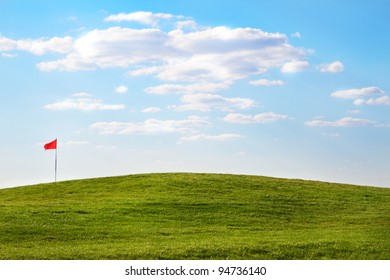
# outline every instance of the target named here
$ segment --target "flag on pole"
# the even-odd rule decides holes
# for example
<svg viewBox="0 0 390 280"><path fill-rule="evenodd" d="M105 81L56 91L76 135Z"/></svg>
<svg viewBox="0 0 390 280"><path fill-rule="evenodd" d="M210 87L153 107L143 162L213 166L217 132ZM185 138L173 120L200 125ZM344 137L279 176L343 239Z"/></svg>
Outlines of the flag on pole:
<svg viewBox="0 0 390 280"><path fill-rule="evenodd" d="M57 139L53 140L53 141L48 143L44 145L44 149L46 150L51 149L57 149Z"/></svg>
<svg viewBox="0 0 390 280"><path fill-rule="evenodd" d="M54 140L50 142L45 144L44 147L45 150L55 149L55 183L57 180L57 139Z"/></svg>

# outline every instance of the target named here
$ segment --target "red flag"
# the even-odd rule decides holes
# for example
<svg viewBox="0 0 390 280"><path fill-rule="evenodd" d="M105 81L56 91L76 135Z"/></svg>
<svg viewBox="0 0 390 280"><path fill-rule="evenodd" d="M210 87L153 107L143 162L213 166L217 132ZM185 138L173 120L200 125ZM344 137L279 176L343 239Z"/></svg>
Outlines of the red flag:
<svg viewBox="0 0 390 280"><path fill-rule="evenodd" d="M57 139L55 139L55 140L44 145L44 149L46 150L51 149L57 149Z"/></svg>

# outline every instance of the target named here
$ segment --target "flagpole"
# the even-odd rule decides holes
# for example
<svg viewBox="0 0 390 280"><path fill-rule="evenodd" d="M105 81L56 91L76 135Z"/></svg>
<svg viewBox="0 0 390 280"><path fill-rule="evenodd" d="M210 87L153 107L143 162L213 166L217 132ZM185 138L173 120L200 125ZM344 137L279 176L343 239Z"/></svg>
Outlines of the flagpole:
<svg viewBox="0 0 390 280"><path fill-rule="evenodd" d="M55 183L57 180L57 152L58 146L57 144L55 151Z"/></svg>

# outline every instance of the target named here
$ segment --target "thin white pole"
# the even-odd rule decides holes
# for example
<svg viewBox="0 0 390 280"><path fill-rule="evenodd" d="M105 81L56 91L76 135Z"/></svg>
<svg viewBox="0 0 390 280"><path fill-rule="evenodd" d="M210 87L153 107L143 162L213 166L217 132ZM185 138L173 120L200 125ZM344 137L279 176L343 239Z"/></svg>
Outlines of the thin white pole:
<svg viewBox="0 0 390 280"><path fill-rule="evenodd" d="M56 149L55 154L55 183L57 180L57 155L58 143L56 143L57 145L56 144L56 148L55 151Z"/></svg>

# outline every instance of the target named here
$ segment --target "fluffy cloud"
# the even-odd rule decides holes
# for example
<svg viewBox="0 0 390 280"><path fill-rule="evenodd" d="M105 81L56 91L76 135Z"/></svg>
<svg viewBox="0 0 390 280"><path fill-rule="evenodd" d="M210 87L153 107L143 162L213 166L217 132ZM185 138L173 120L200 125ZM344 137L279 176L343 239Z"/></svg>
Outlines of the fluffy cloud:
<svg viewBox="0 0 390 280"><path fill-rule="evenodd" d="M305 61L293 61L291 62L285 63L281 69L281 72L286 73L294 73L303 71L309 67L310 66L309 62Z"/></svg>
<svg viewBox="0 0 390 280"><path fill-rule="evenodd" d="M157 94L161 95L172 94L178 94L182 95L181 99L182 105L173 105L169 108L179 111L187 111L191 110L200 111L210 111L214 109L218 109L224 111L229 111L237 109L248 109L255 106L255 102L251 99L245 98L229 98L219 95L213 93L230 87L231 83L197 83L195 84L186 85L174 84L166 84L158 86L146 88L144 91L151 94Z"/></svg>
<svg viewBox="0 0 390 280"><path fill-rule="evenodd" d="M247 109L251 108L255 106L255 102L253 100L245 98L227 98L220 95L212 94L188 94L181 97L182 105L174 105L170 108L180 111L187 111L191 110L200 111L210 111L214 109L218 109L224 111L230 111L236 109Z"/></svg>
<svg viewBox="0 0 390 280"><path fill-rule="evenodd" d="M170 44L174 45L175 47L184 51L198 54L213 53L227 53L245 51L253 51L264 50L269 47L281 46L287 43L287 36L279 33L271 33L265 32L259 29L249 28L239 28L231 29L224 26L220 26L199 31L187 33L181 30L174 30L169 33L171 39ZM283 47L289 47L287 45Z"/></svg>
<svg viewBox="0 0 390 280"><path fill-rule="evenodd" d="M339 61L335 61L335 62L328 64L324 64L319 67L320 71L323 72L327 72L331 73L340 72L344 71L344 64Z"/></svg>
<svg viewBox="0 0 390 280"><path fill-rule="evenodd" d="M62 38L60 37L54 37L50 39L42 39L44 38L34 40L30 39L17 40L13 40L5 37L0 37L0 51L4 51L21 50L25 51L30 52L36 55L42 55L48 52L64 54L68 53L72 50L73 46L73 40L71 36L67 36Z"/></svg>
<svg viewBox="0 0 390 280"><path fill-rule="evenodd" d="M334 92L330 95L333 97L347 99L353 99L357 98L370 96L375 95L381 95L385 93L383 90L377 87L367 87L365 88L355 89L343 90Z"/></svg>
<svg viewBox="0 0 390 280"><path fill-rule="evenodd" d="M250 81L250 84L254 86L279 86L284 85L284 81L280 80L275 80L259 79L261 80L256 80Z"/></svg>
<svg viewBox="0 0 390 280"><path fill-rule="evenodd" d="M115 15L111 15L105 18L104 21L109 22L113 22L130 21L140 23L145 25L156 26L159 22L161 20L170 20L175 18L180 19L185 17L181 16L176 16L171 14L161 13L157 13L155 14L151 12L139 11L140 12L135 12L126 14L124 13L120 13Z"/></svg>
<svg viewBox="0 0 390 280"><path fill-rule="evenodd" d="M148 66L138 69L129 71L129 73L128 73L130 77L136 77L141 76L154 75L159 73L163 68L162 66L154 66L146 67Z"/></svg>
<svg viewBox="0 0 390 280"><path fill-rule="evenodd" d="M224 117L224 121L232 123L248 124L265 123L273 122L274 121L287 119L289 117L286 115L276 114L272 112L265 112L267 113L263 113L255 115L247 115L236 113L231 113Z"/></svg>
<svg viewBox="0 0 390 280"><path fill-rule="evenodd" d="M126 86L119 86L115 88L114 91L114 92L119 94L123 94L127 93L128 89Z"/></svg>
<svg viewBox="0 0 390 280"><path fill-rule="evenodd" d="M243 137L243 136L236 134L228 134L212 135L208 135L200 134L198 135L194 135L183 137L180 138L179 142L190 141L207 141L220 142L224 141L237 139Z"/></svg>
<svg viewBox="0 0 390 280"><path fill-rule="evenodd" d="M364 100L366 99L357 99L352 102L356 105L368 104L369 105L390 105L390 97L386 95L381 97L375 98L371 98Z"/></svg>
<svg viewBox="0 0 390 280"><path fill-rule="evenodd" d="M364 126L371 125L375 124L375 122L367 119L354 118L350 117L346 117L341 119L331 122L333 121L327 121L317 120L306 122L305 121L305 125L310 126L318 126L323 127L327 126L334 127L338 127L359 126Z"/></svg>
<svg viewBox="0 0 390 280"><path fill-rule="evenodd" d="M284 69L293 68L285 65L287 61L294 61L293 64L306 63L298 60L304 59L309 55L309 51L290 45L286 35L278 33L269 33L255 28L230 28L222 26L206 28L202 30L189 30L177 29L170 31L164 31L157 28L137 29L114 27L102 30L93 30L86 33L73 42L72 47L64 58L57 60L38 63L37 67L43 71L67 71L88 70L111 67L138 68L129 70L131 76L147 75L154 75L158 78L165 81L191 81L200 82L223 81L232 81L257 74L263 73L270 68L278 68L284 65ZM172 15L141 12L137 13L114 15L106 18L107 21L132 20L137 19L146 23L153 24L157 18L163 18L178 17ZM295 65L295 69L305 66ZM190 24L194 26L194 21Z"/></svg>
<svg viewBox="0 0 390 280"><path fill-rule="evenodd" d="M155 94L163 95L168 94L187 94L206 93L210 93L226 89L230 87L230 83L198 83L196 84L185 85L175 84L165 84L153 87L146 88L144 91L148 93Z"/></svg>
<svg viewBox="0 0 390 280"><path fill-rule="evenodd" d="M102 100L98 99L82 98L78 98L74 99L68 99L63 101L45 105L44 108L50 110L72 110L70 109L77 110L87 111L102 110L121 110L125 109L125 105L110 105L104 104L103 105Z"/></svg>
<svg viewBox="0 0 390 280"><path fill-rule="evenodd" d="M345 99L355 99L353 102L354 105L390 105L390 98L388 95L384 95L385 91L377 87L365 87L367 88L353 89L345 90L333 92L331 95L333 97ZM377 96L382 94L382 96L375 98L367 98L373 96Z"/></svg>
<svg viewBox="0 0 390 280"><path fill-rule="evenodd" d="M143 122L98 122L91 125L90 128L94 129L99 130L101 134L147 134L181 132L196 132L195 128L207 126L211 126L209 122L203 118L193 116L183 120L166 120L148 119Z"/></svg>
<svg viewBox="0 0 390 280"><path fill-rule="evenodd" d="M98 68L119 67L127 67L130 65L150 61L167 59L172 56L178 55L176 51L168 46L164 47L168 39L168 35L162 31L157 29L139 29L141 30L117 27L113 27L103 30L94 30L87 33L74 42L73 51L64 58L56 61L43 62L36 65L43 71L49 71L60 70L64 71L91 70Z"/></svg>
<svg viewBox="0 0 390 280"><path fill-rule="evenodd" d="M196 30L198 27L197 23L195 21L191 20L186 20L184 21L180 21L176 23L176 24L177 29L191 29Z"/></svg>
<svg viewBox="0 0 390 280"><path fill-rule="evenodd" d="M153 75L164 81L218 82L225 81L233 82L238 79L266 72L269 68L282 68L282 72L294 72L302 70L308 67L308 62L303 60L307 58L310 52L306 49L293 46L288 41L286 34L266 32L255 28L229 28L224 26L210 27L200 29L194 21L179 15L146 12L142 11L132 13L111 15L105 18L106 22L132 21L152 26L154 28L135 29L120 27L112 27L105 29L96 29L85 33L77 39L67 36L62 38L56 37L50 39L26 40L14 40L4 37L0 37L0 51L25 50L41 56L49 51L66 55L58 60L42 61L36 65L41 71L74 71L116 67L129 68L129 74L133 76L146 75ZM162 20L176 20L176 29L166 31L159 29L157 23Z"/></svg>

